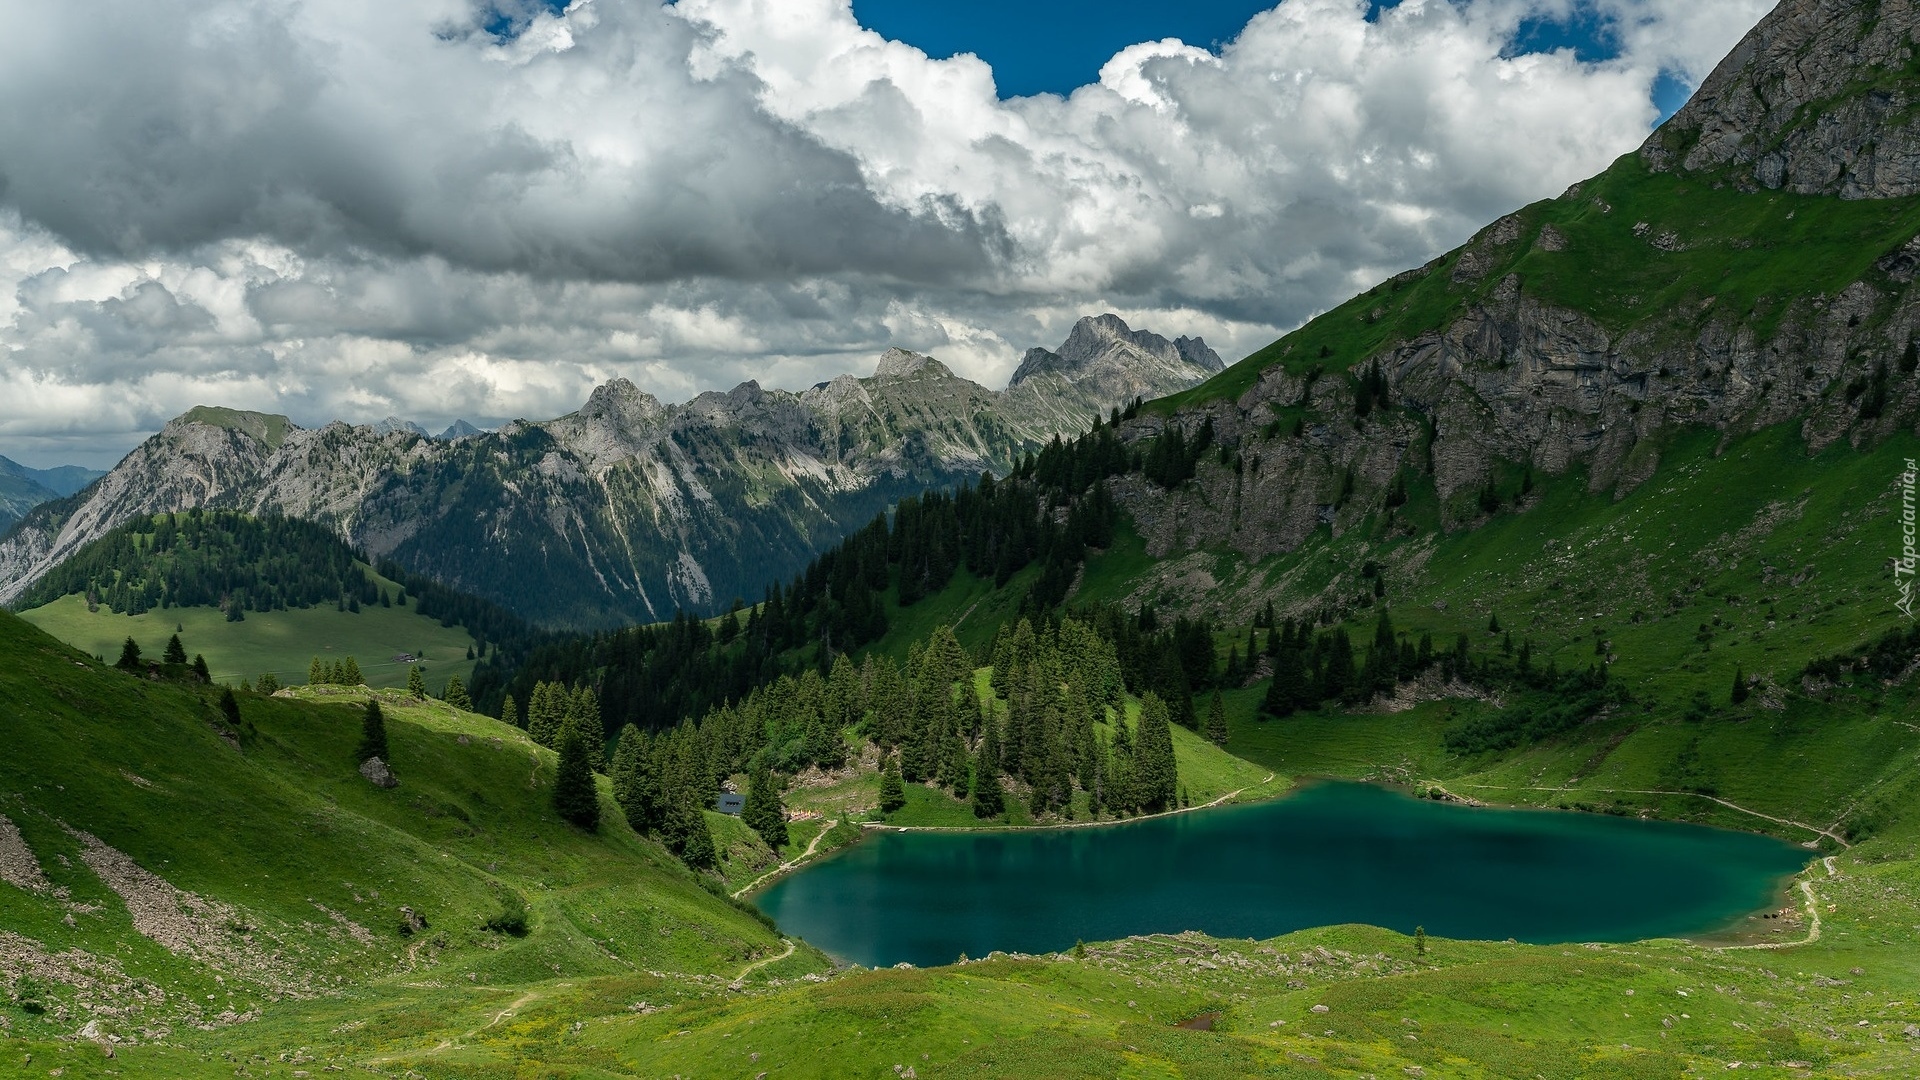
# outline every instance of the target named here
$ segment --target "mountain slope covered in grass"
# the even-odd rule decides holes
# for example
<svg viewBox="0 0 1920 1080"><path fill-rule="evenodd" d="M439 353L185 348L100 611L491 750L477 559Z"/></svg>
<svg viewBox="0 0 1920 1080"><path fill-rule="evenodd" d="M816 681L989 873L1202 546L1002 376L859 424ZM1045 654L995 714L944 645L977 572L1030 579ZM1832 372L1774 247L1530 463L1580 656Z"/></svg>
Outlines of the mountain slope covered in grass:
<svg viewBox="0 0 1920 1080"><path fill-rule="evenodd" d="M306 682L314 658L329 666L351 658L373 686L404 686L416 666L423 666L435 691L457 676L484 708L497 713L502 672L524 657L539 635L510 612L406 572L389 563L376 568L322 525L286 518L254 518L236 512L191 510L135 518L75 552L15 603L24 618L85 652L111 661L131 636L148 659L158 659L171 636L180 635L190 655L204 655L216 682L233 683L269 675L281 686Z"/></svg>

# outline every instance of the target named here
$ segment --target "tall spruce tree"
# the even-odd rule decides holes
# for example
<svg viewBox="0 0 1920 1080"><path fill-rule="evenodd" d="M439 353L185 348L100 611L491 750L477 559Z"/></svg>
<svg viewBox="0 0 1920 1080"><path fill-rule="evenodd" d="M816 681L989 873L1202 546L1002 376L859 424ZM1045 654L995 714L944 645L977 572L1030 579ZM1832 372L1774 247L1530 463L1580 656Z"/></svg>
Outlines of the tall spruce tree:
<svg viewBox="0 0 1920 1080"><path fill-rule="evenodd" d="M137 672L141 666L141 651L139 645L130 635L124 640L120 656L115 665L119 669L131 672Z"/></svg>
<svg viewBox="0 0 1920 1080"><path fill-rule="evenodd" d="M681 815L684 820L680 830L684 839L680 847L680 856L686 865L695 869L707 869L713 867L717 861L716 847L704 814L697 809L685 811Z"/></svg>
<svg viewBox="0 0 1920 1080"><path fill-rule="evenodd" d="M390 765L392 764L383 714L378 702L370 699L366 705L363 717L363 733L356 755L357 760L363 763L375 757Z"/></svg>
<svg viewBox="0 0 1920 1080"><path fill-rule="evenodd" d="M220 709L229 726L237 730L242 727L242 716L238 700L231 687L224 687L219 702Z"/></svg>
<svg viewBox="0 0 1920 1080"><path fill-rule="evenodd" d="M882 773L879 791L879 810L884 816L903 808L906 802L902 778L896 761L890 755Z"/></svg>
<svg viewBox="0 0 1920 1080"><path fill-rule="evenodd" d="M597 830L599 819L599 805L585 740L581 736L577 726L571 725L562 733L553 797L554 808L564 820L589 832Z"/></svg>
<svg viewBox="0 0 1920 1080"><path fill-rule="evenodd" d="M364 680L362 673L354 657L348 656L341 664L341 684L351 686L358 686L363 684Z"/></svg>
<svg viewBox="0 0 1920 1080"><path fill-rule="evenodd" d="M170 637L163 655L163 663L170 665L185 665L188 661L182 642L178 633Z"/></svg>
<svg viewBox="0 0 1920 1080"><path fill-rule="evenodd" d="M786 815L769 768L763 763L757 763L749 776L748 785L741 813L741 820L756 832L776 853L788 843Z"/></svg>
<svg viewBox="0 0 1920 1080"><path fill-rule="evenodd" d="M408 694L417 700L423 700L428 696L423 667L417 662L409 666L409 670L407 690Z"/></svg>
<svg viewBox="0 0 1920 1080"><path fill-rule="evenodd" d="M1170 728L1171 720L1165 703L1150 691L1143 696L1136 736L1138 803L1141 809L1152 812L1168 809L1173 805L1177 794L1178 782Z"/></svg>
<svg viewBox="0 0 1920 1080"><path fill-rule="evenodd" d="M550 747L555 747L565 713L564 700L566 691L556 683L537 682L529 699L527 728L529 735L537 744Z"/></svg>
<svg viewBox="0 0 1920 1080"><path fill-rule="evenodd" d="M1229 737L1229 732L1225 714L1222 694L1217 689L1211 696L1206 722L1205 733L1208 739L1219 746L1225 746Z"/></svg>
<svg viewBox="0 0 1920 1080"><path fill-rule="evenodd" d="M1005 812L1004 791L998 776L997 768L985 750L975 758L971 798L972 810L976 817L983 819L999 817Z"/></svg>
<svg viewBox="0 0 1920 1080"><path fill-rule="evenodd" d="M520 727L522 723L515 700L511 695L506 695L503 699L500 718L503 723L511 726Z"/></svg>
<svg viewBox="0 0 1920 1080"><path fill-rule="evenodd" d="M204 684L211 684L210 670L202 654L195 654L189 667L198 681Z"/></svg>
<svg viewBox="0 0 1920 1080"><path fill-rule="evenodd" d="M606 737L598 698L590 686L584 686L565 701L565 720L575 724L587 746L591 768L598 773L606 770L605 752Z"/></svg>
<svg viewBox="0 0 1920 1080"><path fill-rule="evenodd" d="M316 656L312 659L308 672L308 685L322 685L326 680L326 672L321 660Z"/></svg>
<svg viewBox="0 0 1920 1080"><path fill-rule="evenodd" d="M623 728L615 750L610 769L614 796L629 824L636 832L651 833L659 827L657 808L659 797L658 776L654 769L647 737L635 725L629 724Z"/></svg>
<svg viewBox="0 0 1920 1080"><path fill-rule="evenodd" d="M448 677L441 699L455 708L468 711L472 711L472 702L464 686L456 674Z"/></svg>

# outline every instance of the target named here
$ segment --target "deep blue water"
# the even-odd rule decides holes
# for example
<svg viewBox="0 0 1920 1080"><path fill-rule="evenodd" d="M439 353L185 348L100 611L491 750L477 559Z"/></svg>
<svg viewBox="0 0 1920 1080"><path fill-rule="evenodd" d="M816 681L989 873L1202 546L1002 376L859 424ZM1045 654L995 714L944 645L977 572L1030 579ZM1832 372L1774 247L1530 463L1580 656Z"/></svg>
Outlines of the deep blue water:
<svg viewBox="0 0 1920 1080"><path fill-rule="evenodd" d="M1553 811L1475 809L1421 800L1369 785L1323 782L1276 801L1096 828L979 833L882 832L773 884L755 900L781 927L844 960L875 967L904 962L927 966L999 950L1037 953L1136 934L1197 929L1217 936L1264 938L1319 924L1367 923L1410 932L1419 924L1435 936L1534 942L1617 941L1708 932L1771 903L1810 854L1776 838L1689 825Z"/></svg>

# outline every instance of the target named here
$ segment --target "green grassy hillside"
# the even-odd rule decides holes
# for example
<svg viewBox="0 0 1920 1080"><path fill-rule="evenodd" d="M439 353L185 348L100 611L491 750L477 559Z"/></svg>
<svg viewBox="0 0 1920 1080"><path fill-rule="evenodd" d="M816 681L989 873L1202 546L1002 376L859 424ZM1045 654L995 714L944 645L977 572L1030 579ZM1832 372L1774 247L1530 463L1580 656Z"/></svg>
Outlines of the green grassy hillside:
<svg viewBox="0 0 1920 1080"><path fill-rule="evenodd" d="M742 965L782 950L777 934L715 896L665 852L627 830L610 796L603 796L604 827L592 836L563 824L548 805L554 757L513 728L439 704L384 694L397 789L377 789L354 770L364 692L309 687L274 699L241 694L242 727L228 730L207 689L152 682L110 670L9 615L0 615L0 699L6 700L9 750L0 763L0 869L0 940L9 995L4 1072L32 1052L44 1061L80 1063L64 1039L92 1019L101 1033L122 1039L112 1065L82 1041L95 1063L141 1075L205 1074L204 1056L239 1032L272 1027L256 1017L334 1015L328 1026L388 1039L381 1003L436 989L435 1018L502 1009L525 986L560 979L620 980L662 1000L734 975ZM524 910L525 935L486 929L490 919ZM769 973L820 969L820 957L803 950ZM404 907L425 921L403 933Z"/></svg>
<svg viewBox="0 0 1920 1080"><path fill-rule="evenodd" d="M476 641L463 626L442 627L439 620L419 615L414 608L363 607L357 614L326 607L249 614L244 622L228 622L220 610L208 607L168 608L138 615L116 614L104 608L90 612L83 596L69 596L20 613L20 617L90 655L114 661L128 635L136 639L146 656L159 657L169 637L178 632L189 655L203 654L217 683L252 680L271 672L282 684L305 683L312 657L329 663L353 655L370 686L404 687L410 665L391 659L402 652L425 657L429 684L437 694L449 675L470 683L475 661L466 656Z"/></svg>

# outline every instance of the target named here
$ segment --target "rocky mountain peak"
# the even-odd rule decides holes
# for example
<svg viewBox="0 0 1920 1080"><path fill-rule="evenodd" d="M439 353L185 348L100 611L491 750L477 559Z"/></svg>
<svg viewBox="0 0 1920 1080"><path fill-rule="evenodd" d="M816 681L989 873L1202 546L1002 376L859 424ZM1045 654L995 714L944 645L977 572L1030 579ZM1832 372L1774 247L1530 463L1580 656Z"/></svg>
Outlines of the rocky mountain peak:
<svg viewBox="0 0 1920 1080"><path fill-rule="evenodd" d="M406 420L391 416L370 426L377 435L383 435L399 432L404 432L418 435L424 437L428 436L426 429L416 422Z"/></svg>
<svg viewBox="0 0 1920 1080"><path fill-rule="evenodd" d="M1057 352L1035 347L1025 354L1009 385L1014 386L1043 373L1054 373L1075 382L1092 374L1179 372L1188 368L1189 382L1224 369L1222 359L1198 337L1181 337L1171 341L1151 331L1131 329L1119 316L1109 313L1079 319Z"/></svg>
<svg viewBox="0 0 1920 1080"><path fill-rule="evenodd" d="M890 347L881 356L874 374L875 378L899 378L929 376L934 377L953 377L951 371L932 357L896 347Z"/></svg>
<svg viewBox="0 0 1920 1080"><path fill-rule="evenodd" d="M1649 138L1640 154L1652 171L1711 171L1733 167L1743 186L1854 198L1895 198L1920 193L1920 111L1909 72L1915 56L1914 34L1920 18L1912 4L1861 0L1782 0L1715 69L1687 104Z"/></svg>
<svg viewBox="0 0 1920 1080"><path fill-rule="evenodd" d="M592 392L583 407L574 415L584 421L602 421L630 430L657 421L665 411L659 400L623 377L615 377Z"/></svg>

